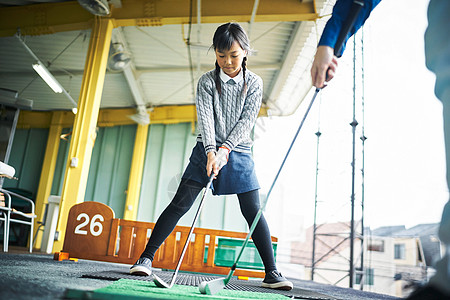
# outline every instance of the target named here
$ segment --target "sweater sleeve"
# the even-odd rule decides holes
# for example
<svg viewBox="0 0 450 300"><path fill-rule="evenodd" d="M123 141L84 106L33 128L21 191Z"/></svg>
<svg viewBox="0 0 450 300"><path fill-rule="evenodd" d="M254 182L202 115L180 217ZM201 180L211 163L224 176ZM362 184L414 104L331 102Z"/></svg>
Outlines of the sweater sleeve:
<svg viewBox="0 0 450 300"><path fill-rule="evenodd" d="M242 111L239 120L230 133L226 141L222 145L226 147L232 151L245 137L249 135L255 123L260 110L261 105L262 101L263 85L262 79L256 75L254 80L248 84L248 89L246 97Z"/></svg>
<svg viewBox="0 0 450 300"><path fill-rule="evenodd" d="M197 88L196 104L197 116L198 123L200 132L205 150L206 153L216 150L215 131L214 118L213 99L215 88L211 81L209 77L205 74L199 80Z"/></svg>
<svg viewBox="0 0 450 300"><path fill-rule="evenodd" d="M338 0L335 4L333 9L332 16L328 21L325 27L318 45L320 46L323 45L328 46L334 48L340 31L351 7L353 0ZM344 53L346 43L349 38L358 31L360 27L364 24L366 20L369 16L371 12L378 4L382 0L364 0L364 5L361 10L354 24L346 38L345 38L341 53L337 54L339 58Z"/></svg>

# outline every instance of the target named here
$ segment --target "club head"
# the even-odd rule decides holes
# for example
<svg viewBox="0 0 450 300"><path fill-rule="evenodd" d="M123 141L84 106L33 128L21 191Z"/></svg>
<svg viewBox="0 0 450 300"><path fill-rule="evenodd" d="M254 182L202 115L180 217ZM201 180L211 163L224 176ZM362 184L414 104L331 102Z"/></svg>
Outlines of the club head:
<svg viewBox="0 0 450 300"><path fill-rule="evenodd" d="M161 288L170 288L173 286L168 284L159 277L157 275L153 274L153 281L156 285L157 286Z"/></svg>
<svg viewBox="0 0 450 300"><path fill-rule="evenodd" d="M220 278L209 281L204 281L200 283L199 288L200 293L204 294L213 295L217 293L224 288L226 284L225 282L225 278Z"/></svg>

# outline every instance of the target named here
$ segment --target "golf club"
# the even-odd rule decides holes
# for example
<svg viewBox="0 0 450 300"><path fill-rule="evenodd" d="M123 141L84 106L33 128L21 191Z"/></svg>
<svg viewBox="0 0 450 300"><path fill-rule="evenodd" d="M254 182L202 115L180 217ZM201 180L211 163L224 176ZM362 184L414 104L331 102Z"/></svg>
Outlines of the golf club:
<svg viewBox="0 0 450 300"><path fill-rule="evenodd" d="M205 197L211 185L215 175L214 176L214 172L210 177L202 196L200 203L195 216L191 227L187 238L182 251L175 270L172 276L172 278L169 284L164 281L159 277L157 275L153 274L153 280L155 284L159 287L164 288L171 288L174 284L184 256L190 241L191 236L193 232L195 225L200 213L203 206Z"/></svg>
<svg viewBox="0 0 450 300"><path fill-rule="evenodd" d="M225 287L231 279L243 252L264 210L270 195L282 169L302 127L311 108L321 88L316 88L312 98L308 106L301 122L294 137L278 171L265 199L253 221L253 222L236 258L226 278L220 278L209 281L204 281L199 284L199 291L204 294L214 295ZM339 35L334 50L335 55L339 54L346 38L358 15L360 10L364 6L362 0L354 0L350 11Z"/></svg>
<svg viewBox="0 0 450 300"><path fill-rule="evenodd" d="M275 184L284 165L295 141L298 135L317 95L320 89L316 89L316 90L310 103L297 131L291 144L287 152L271 186L265 200L262 204L255 217L247 235L235 260L226 278L220 278L209 281L204 281L199 284L199 289L202 294L206 294L213 295L222 290L231 279L236 268L242 254L253 232L256 227L263 212L267 203L267 201L272 191Z"/></svg>

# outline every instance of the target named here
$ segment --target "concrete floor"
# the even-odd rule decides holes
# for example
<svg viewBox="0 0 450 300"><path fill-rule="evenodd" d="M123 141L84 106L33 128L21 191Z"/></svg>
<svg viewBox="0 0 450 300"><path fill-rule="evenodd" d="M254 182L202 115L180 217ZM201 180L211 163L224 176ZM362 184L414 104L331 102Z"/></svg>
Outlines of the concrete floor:
<svg viewBox="0 0 450 300"><path fill-rule="evenodd" d="M0 299L62 299L66 289L92 290L106 286L112 283L112 281L88 278L83 278L82 275L95 272L110 271L127 272L131 265L84 260L80 259L78 262L66 261L59 262L53 260L53 255L49 255L37 253L31 254L20 249L11 248L9 253L0 252L0 280L1 284L0 293ZM315 283L311 281L297 280L292 280L295 287L327 295L338 299L353 300L361 300L372 299L383 300L400 299L395 297L367 292L345 288L340 288L329 285Z"/></svg>

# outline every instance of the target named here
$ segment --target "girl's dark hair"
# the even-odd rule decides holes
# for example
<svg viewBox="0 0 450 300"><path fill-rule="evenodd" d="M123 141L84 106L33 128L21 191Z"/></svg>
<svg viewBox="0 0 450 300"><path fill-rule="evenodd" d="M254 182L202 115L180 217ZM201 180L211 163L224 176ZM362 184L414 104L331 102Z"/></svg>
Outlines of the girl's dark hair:
<svg viewBox="0 0 450 300"><path fill-rule="evenodd" d="M227 23L218 27L215 32L213 39L213 49L218 51L229 50L235 41L240 45L242 49L247 51L248 54L251 51L248 37L246 33L240 24L236 23ZM219 94L221 93L220 68L216 60L215 65L215 78L216 88ZM246 89L245 74L246 70L247 58L245 56L242 62L242 66L244 82L244 92Z"/></svg>

